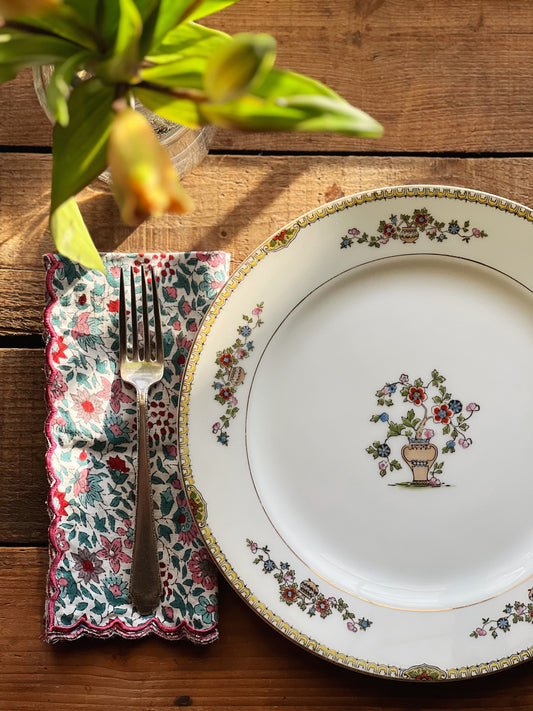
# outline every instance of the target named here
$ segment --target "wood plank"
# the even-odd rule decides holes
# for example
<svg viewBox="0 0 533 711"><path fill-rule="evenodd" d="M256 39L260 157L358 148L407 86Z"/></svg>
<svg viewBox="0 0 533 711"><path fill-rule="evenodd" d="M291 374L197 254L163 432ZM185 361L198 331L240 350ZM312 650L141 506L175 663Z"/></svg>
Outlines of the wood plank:
<svg viewBox="0 0 533 711"><path fill-rule="evenodd" d="M524 204L533 205L533 158L482 159L387 157L279 156L233 156L215 155L208 158L183 182L196 202L196 210L188 216L167 216L146 222L134 229L121 223L116 206L107 188L97 182L80 194L80 205L96 244L103 251L165 251L221 249L231 251L235 265L272 233L303 213L333 199L356 192L393 185L418 183L457 185L492 192ZM4 154L0 181L1 210L0 217L0 334L40 333L44 300L42 254L54 248L46 230L49 193L50 156L39 154Z"/></svg>
<svg viewBox="0 0 533 711"><path fill-rule="evenodd" d="M235 132L219 132L213 147L228 149L311 151L442 151L525 152L533 150L530 117L533 112L533 74L529 69L533 45L533 4L517 0L502 3L498 0L438 0L405 2L401 0L337 0L333 5L315 0L244 0L209 19L211 25L229 32L248 31L269 31L278 41L278 64L324 81L353 104L365 110L383 123L387 132L381 140L359 140L340 136L271 134L248 135ZM38 105L31 86L31 72L26 70L20 77L0 88L0 145L49 145L52 131Z"/></svg>
<svg viewBox="0 0 533 711"><path fill-rule="evenodd" d="M40 640L48 552L43 548L0 548L0 709L7 711L33 711L37 708L52 708L56 711L87 711L112 707L116 711L146 710L161 711L187 705L198 711L248 711L252 709L288 709L326 711L347 711L356 707L361 711L409 711L414 708L516 711L533 707L533 676L530 662L483 679L439 685L437 690L422 684L407 684L371 677L339 667L315 657L286 639L264 622L223 582L220 596L221 636L219 641L206 647L196 647L184 642L171 643L155 638L134 642L85 640L48 646Z"/></svg>
<svg viewBox="0 0 533 711"><path fill-rule="evenodd" d="M0 458L1 463L0 478L2 494L0 498L0 543L22 542L29 543L44 543L47 539L48 516L46 504L48 489L45 460L46 444L44 433L44 424L46 416L45 396L44 355L41 350L20 349L16 350L0 350L0 371L2 375L3 396L0 400Z"/></svg>

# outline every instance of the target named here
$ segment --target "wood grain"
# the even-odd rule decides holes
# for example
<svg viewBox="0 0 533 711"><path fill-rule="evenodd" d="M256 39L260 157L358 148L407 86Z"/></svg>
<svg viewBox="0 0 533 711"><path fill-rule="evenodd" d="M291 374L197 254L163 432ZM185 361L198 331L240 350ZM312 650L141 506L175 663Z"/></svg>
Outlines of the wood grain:
<svg viewBox="0 0 533 711"><path fill-rule="evenodd" d="M21 349L1 349L0 354L0 371L2 375L3 396L0 400L0 461L2 465L0 472L1 495L0 500L0 544L11 543L43 543L47 540L48 515L46 505L48 490L45 461L46 443L44 433L44 424L46 416L45 396L44 355L41 350Z"/></svg>
<svg viewBox="0 0 533 711"><path fill-rule="evenodd" d="M356 708L360 711L410 711L414 708L525 711L533 706L533 677L530 663L484 678L433 686L380 679L335 666L301 649L267 625L223 581L220 595L221 639L207 647L196 647L184 642L167 642L154 637L134 642L85 640L48 645L40 640L48 559L46 548L0 548L0 709L7 711L29 711L52 708L56 711L87 711L97 709L166 711L182 706L199 711L250 711L254 709L282 709L344 711Z"/></svg>
<svg viewBox="0 0 533 711"><path fill-rule="evenodd" d="M310 0L244 0L209 19L211 25L232 33L240 31L263 31L272 33L278 41L278 66L305 73L328 84L351 103L373 115L387 130L383 139L364 140L332 135L244 135L237 132L220 132L213 146L220 149L312 151L417 151L531 152L533 145L530 117L533 112L533 73L529 70L533 47L533 4L519 0L477 0L466 3L461 0L336 0L334 4ZM51 131L31 89L31 73L26 70L22 76L0 88L0 145L50 145Z"/></svg>
<svg viewBox="0 0 533 711"><path fill-rule="evenodd" d="M89 229L101 251L163 251L223 249L231 252L235 266L272 233L300 215L331 200L360 191L394 185L418 183L452 185L478 189L497 194L527 205L533 205L533 158L477 159L405 157L267 156L239 156L215 155L207 158L184 182L196 203L196 210L188 216L167 216L146 222L134 230L122 224L115 204L107 188L97 182L82 192L79 201ZM50 156L44 154L4 154L0 179L0 334L41 333L44 299L44 276L42 254L53 249L46 225Z"/></svg>

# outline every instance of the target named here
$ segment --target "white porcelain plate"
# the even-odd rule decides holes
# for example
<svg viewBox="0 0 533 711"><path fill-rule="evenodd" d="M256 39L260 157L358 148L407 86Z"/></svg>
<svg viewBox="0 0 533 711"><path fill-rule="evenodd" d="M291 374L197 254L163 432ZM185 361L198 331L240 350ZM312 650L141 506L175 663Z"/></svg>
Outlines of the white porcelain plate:
<svg viewBox="0 0 533 711"><path fill-rule="evenodd" d="M465 189L410 185L354 195L308 213L269 238L233 274L204 320L187 364L180 404L180 453L187 490L208 547L227 579L265 620L301 646L336 663L365 672L404 679L440 680L477 676L529 659L533 651L533 468L531 460L533 389L533 212L505 199Z"/></svg>

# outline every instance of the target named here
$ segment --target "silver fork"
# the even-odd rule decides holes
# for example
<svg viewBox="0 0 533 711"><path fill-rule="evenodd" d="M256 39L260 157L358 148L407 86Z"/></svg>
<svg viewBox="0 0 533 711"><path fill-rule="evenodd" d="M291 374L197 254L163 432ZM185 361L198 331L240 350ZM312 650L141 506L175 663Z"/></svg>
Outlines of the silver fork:
<svg viewBox="0 0 533 711"><path fill-rule="evenodd" d="M150 387L162 378L164 369L163 341L158 296L153 270L151 274L154 333L153 343L150 335L146 275L141 267L142 299L142 328L139 327L133 268L130 272L130 306L132 325L132 336L131 359L128 354L128 340L124 275L122 270L120 277L119 321L120 369L121 378L135 387L137 395L137 449L138 467L136 487L136 506L133 554L129 591L132 604L140 614L147 615L153 612L160 602L162 590L153 512L152 491L148 451L147 414L147 395Z"/></svg>

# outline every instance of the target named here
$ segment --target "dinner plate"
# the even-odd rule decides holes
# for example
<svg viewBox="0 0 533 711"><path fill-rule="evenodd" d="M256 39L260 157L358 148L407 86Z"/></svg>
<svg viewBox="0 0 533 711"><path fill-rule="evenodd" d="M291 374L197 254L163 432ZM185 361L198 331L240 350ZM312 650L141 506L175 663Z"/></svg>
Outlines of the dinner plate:
<svg viewBox="0 0 533 711"><path fill-rule="evenodd" d="M201 533L225 578L263 619L298 645L337 664L376 675L413 680L443 680L472 677L502 669L530 658L533 650L533 542L531 436L533 329L533 212L512 201L473 190L439 186L400 186L358 194L327 204L291 222L269 238L239 266L215 300L198 333L186 366L180 401L180 455L185 484Z"/></svg>

